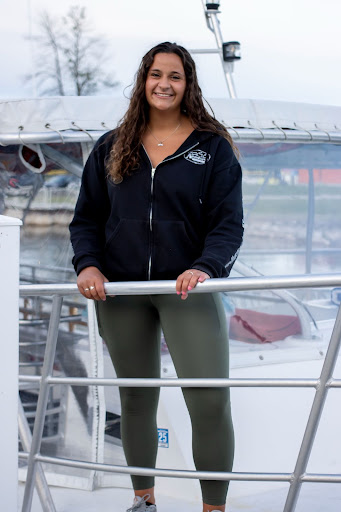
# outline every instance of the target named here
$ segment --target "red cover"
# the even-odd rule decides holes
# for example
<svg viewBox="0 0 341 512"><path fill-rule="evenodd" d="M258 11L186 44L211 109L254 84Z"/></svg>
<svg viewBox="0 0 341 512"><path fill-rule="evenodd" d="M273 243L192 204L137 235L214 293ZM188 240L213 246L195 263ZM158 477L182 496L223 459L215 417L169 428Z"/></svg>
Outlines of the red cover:
<svg viewBox="0 0 341 512"><path fill-rule="evenodd" d="M253 343L264 343L282 340L288 336L293 335L301 334L301 327L298 317L287 315L275 315L244 309L236 309L234 314L230 320L230 327L229 332L230 338L237 340Z"/></svg>

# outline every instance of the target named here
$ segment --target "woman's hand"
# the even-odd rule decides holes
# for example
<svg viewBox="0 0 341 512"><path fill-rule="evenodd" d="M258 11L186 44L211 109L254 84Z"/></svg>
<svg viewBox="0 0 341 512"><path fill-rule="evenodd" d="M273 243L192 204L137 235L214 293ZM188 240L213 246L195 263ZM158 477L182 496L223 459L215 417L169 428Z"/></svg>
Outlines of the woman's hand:
<svg viewBox="0 0 341 512"><path fill-rule="evenodd" d="M83 269L79 274L77 280L77 285L79 290L82 295L88 299L102 300L104 301L106 300L106 296L104 288L104 283L109 281L100 271L97 267L91 266Z"/></svg>
<svg viewBox="0 0 341 512"><path fill-rule="evenodd" d="M196 286L198 282L201 283L210 278L208 274L202 271L195 269L189 269L184 272L178 276L176 283L176 291L178 295L181 295L181 299L184 300L188 298L188 292Z"/></svg>

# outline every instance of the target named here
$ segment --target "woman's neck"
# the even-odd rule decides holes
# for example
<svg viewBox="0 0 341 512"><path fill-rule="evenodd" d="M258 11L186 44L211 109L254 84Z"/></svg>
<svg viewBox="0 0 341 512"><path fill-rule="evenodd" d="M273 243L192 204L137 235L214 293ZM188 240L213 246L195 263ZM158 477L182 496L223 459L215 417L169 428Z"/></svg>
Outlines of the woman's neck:
<svg viewBox="0 0 341 512"><path fill-rule="evenodd" d="M159 131L166 130L170 130L173 126L174 128L182 122L182 115L181 111L167 112L162 112L158 111L150 110L149 116L149 120L148 124L151 130Z"/></svg>

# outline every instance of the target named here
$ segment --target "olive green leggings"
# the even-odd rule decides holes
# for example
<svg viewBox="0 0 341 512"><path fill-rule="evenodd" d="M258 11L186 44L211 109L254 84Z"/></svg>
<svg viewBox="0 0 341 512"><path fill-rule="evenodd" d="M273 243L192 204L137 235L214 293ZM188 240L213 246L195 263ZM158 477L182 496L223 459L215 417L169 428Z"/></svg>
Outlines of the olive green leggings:
<svg viewBox="0 0 341 512"><path fill-rule="evenodd" d="M97 314L100 333L106 343L118 377L133 378L160 378L160 332L162 328L171 356L179 378L227 378L229 362L228 339L225 314L219 294L193 294L183 301L175 295L117 296L97 303ZM192 423L192 443L194 462L198 471L231 471L234 451L234 438L228 388L183 388L183 393ZM158 444L156 417L160 388L120 388L122 412L121 421L122 442L128 465L155 468ZM201 481L203 501L211 505L225 504L228 485L227 481ZM148 489L154 486L154 478L146 476L131 476L134 490Z"/></svg>

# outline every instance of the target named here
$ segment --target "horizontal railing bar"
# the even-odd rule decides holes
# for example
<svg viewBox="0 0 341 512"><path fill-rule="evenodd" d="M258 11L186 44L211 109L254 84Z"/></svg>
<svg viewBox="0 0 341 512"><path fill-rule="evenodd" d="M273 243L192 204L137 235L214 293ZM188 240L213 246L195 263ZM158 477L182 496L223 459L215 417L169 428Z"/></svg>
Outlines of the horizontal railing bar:
<svg viewBox="0 0 341 512"><path fill-rule="evenodd" d="M106 386L135 387L216 387L282 387L305 388L316 388L319 383L319 379L244 379L240 378L234 379L212 378L173 378L169 379L159 378L104 378L60 377L48 377L45 381L49 384L65 384L81 386L93 385ZM41 379L39 376L27 376L22 375L18 378L22 382L35 382Z"/></svg>
<svg viewBox="0 0 341 512"><path fill-rule="evenodd" d="M250 473L242 472L214 472L181 470L155 469L129 466L110 465L106 464L72 460L70 459L44 456L39 454L35 457L37 461L82 469L86 469L98 471L149 476L196 479L205 480L223 480L246 481L259 481L290 482L292 478L292 473L260 473L254 472ZM337 483L341 481L341 475L325 474L306 474L302 476L302 481L308 482L333 483Z"/></svg>
<svg viewBox="0 0 341 512"><path fill-rule="evenodd" d="M318 386L318 380L314 379L232 379L220 379L216 378L208 379L203 378L163 379L124 378L116 379L86 378L74 378L52 377L46 381L50 384L56 384L85 385L100 385L109 386L114 385L122 387L159 387L244 387L307 387L309 388Z"/></svg>
<svg viewBox="0 0 341 512"><path fill-rule="evenodd" d="M192 54L219 54L223 51L219 48L204 48L202 49L191 49L188 51Z"/></svg>
<svg viewBox="0 0 341 512"><path fill-rule="evenodd" d="M341 483L341 474L322 474L308 473L304 475L299 479L303 482L309 482L328 483Z"/></svg>
<svg viewBox="0 0 341 512"><path fill-rule="evenodd" d="M333 379L327 383L326 386L326 387L331 388L341 388L341 379Z"/></svg>
<svg viewBox="0 0 341 512"><path fill-rule="evenodd" d="M257 481L280 481L285 482L290 481L292 477L292 473L244 473L222 472L209 472L199 471L158 469L127 466L112 465L101 463L78 461L69 459L45 456L38 454L35 458L37 461L46 463L91 470L127 474L150 476L196 479L207 480L222 480Z"/></svg>
<svg viewBox="0 0 341 512"><path fill-rule="evenodd" d="M46 345L46 341L26 341L24 342L19 342L19 347L37 346L44 346ZM19 364L21 364L20 362Z"/></svg>
<svg viewBox="0 0 341 512"><path fill-rule="evenodd" d="M328 144L341 142L341 131L336 129L328 131L313 130L307 131L307 130L268 128L257 129L245 127L235 128L225 125L233 139L239 142L246 142L252 140L264 142L268 140L273 142L278 141L290 142L291 141L315 144L317 142L324 142ZM46 132L22 133L14 133L0 134L0 146L5 146L15 144L21 145L31 143L62 143L61 136L56 132ZM62 130L63 138L63 142L89 142L89 135L87 131L79 131L78 130ZM95 143L107 130L100 131L96 130L88 132Z"/></svg>
<svg viewBox="0 0 341 512"><path fill-rule="evenodd" d="M41 376L31 375L19 375L19 382L33 383L36 382L40 383L41 379Z"/></svg>
<svg viewBox="0 0 341 512"><path fill-rule="evenodd" d="M90 142L89 134L85 131L75 130L71 129L61 130L62 135L58 132L30 132L12 133L0 134L0 146L5 146L14 144L23 145L21 144L39 143L43 143L47 144L52 143L75 142ZM107 130L91 130L91 138L95 141L101 137Z"/></svg>
<svg viewBox="0 0 341 512"><path fill-rule="evenodd" d="M318 287L341 286L341 274L331 274L299 275L268 277L263 276L236 278L227 278L209 279L195 288L189 293L203 293L225 291L239 291L271 289L305 288ZM140 295L163 294L171 294L175 293L175 281L163 281L120 282L105 283L105 290L108 295ZM79 293L78 289L76 284L55 284L51 285L20 285L20 296L65 295L71 295Z"/></svg>
<svg viewBox="0 0 341 512"><path fill-rule="evenodd" d="M144 472L138 473L136 472L145 469L143 468L139 468L115 466L105 464L105 469L102 468L103 464L82 462L83 461L76 461L77 465L72 465L73 461L69 459L53 458L39 455L36 457L38 461L80 468L100 470L108 472L122 472L132 474L130 471L137 471L133 474L147 474ZM280 476L276 480L271 477L271 481L291 481L291 474L285 474L263 473L259 474L255 473L241 473L235 472L233 473L214 473L216 475L221 475L226 478L222 478L220 479L253 481L257 480L256 475L262 475L257 481L266 481L268 476ZM302 482L333 483L341 483L341 475L308 473L301 477ZM194 472L182 471L176 470L181 473L181 477L187 477L182 473L195 473L195 476L189 476L186 478L196 478L205 479L200 475L204 472ZM166 472L168 470L150 470L146 468L149 475L162 476L171 476L163 474L158 475L156 471ZM19 459L27 460L29 455L27 452L19 452ZM208 473L210 476L207 480L212 478L213 473ZM215 475L214 479L219 479ZM89 467L83 466L89 464ZM177 475L171 475L175 477Z"/></svg>
<svg viewBox="0 0 341 512"><path fill-rule="evenodd" d="M22 367L35 367L42 366L43 364L43 360L39 361L35 361L25 362L19 362L19 366Z"/></svg>

